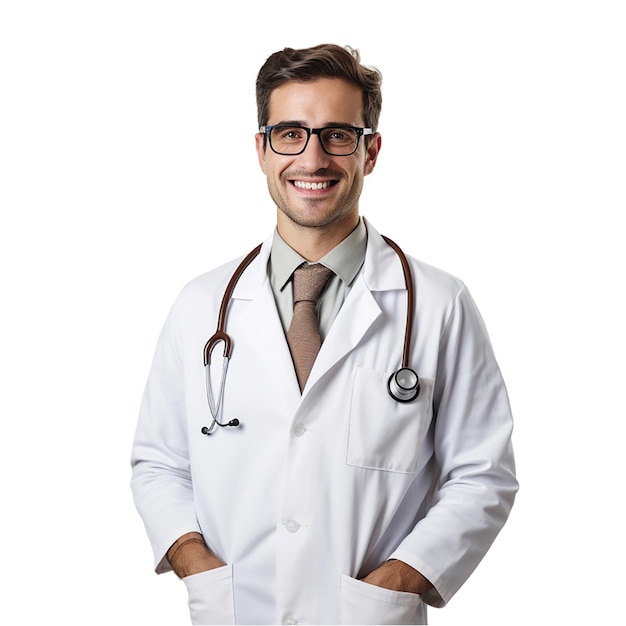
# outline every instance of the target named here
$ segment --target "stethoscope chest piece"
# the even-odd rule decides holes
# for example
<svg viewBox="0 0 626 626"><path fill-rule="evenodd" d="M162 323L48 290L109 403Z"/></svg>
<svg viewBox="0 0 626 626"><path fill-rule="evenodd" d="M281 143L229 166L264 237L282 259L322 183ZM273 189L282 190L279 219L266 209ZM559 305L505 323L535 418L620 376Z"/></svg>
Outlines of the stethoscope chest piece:
<svg viewBox="0 0 626 626"><path fill-rule="evenodd" d="M232 342L225 329L227 311L235 286L244 271L261 250L260 244L247 255L236 269L229 282L223 295L219 311L216 333L209 339L204 348L203 354L205 370L206 393L212 419L210 425L201 427L202 435L210 435L216 431L216 427L240 427L240 420L236 418L224 422L220 421L227 369L232 350ZM418 374L408 366L415 298L410 266L406 257L398 245L388 238L382 237L397 254L402 265L407 293L407 308L402 367L389 377L387 388L390 396L398 402L409 402L418 397L420 390L420 383ZM211 357L216 344L224 342L224 348L221 380L217 396L214 395L211 380Z"/></svg>
<svg viewBox="0 0 626 626"><path fill-rule="evenodd" d="M388 390L391 397L400 402L409 402L413 400L419 395L420 389L419 375L411 368L403 367L390 376L388 383Z"/></svg>

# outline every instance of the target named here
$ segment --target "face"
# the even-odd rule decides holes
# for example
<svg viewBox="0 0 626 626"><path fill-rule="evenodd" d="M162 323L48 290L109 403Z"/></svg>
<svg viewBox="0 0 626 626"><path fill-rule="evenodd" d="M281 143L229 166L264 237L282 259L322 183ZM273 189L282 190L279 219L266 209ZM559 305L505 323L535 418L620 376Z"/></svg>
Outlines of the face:
<svg viewBox="0 0 626 626"><path fill-rule="evenodd" d="M349 156L331 156L325 153L316 135L312 135L304 152L295 156L285 156L274 153L268 143L264 149L263 135L258 133L256 137L257 153L262 170L266 175L270 194L278 209L278 226L306 228L344 230L346 236L355 227L358 220L358 202L362 189L364 176L372 172L380 146L380 135L370 138L370 145L366 148L364 138L360 138L357 151ZM364 127L361 89L347 80L332 78L322 78L311 82L289 82L275 89L271 94L268 125L296 122L308 128L318 128L333 124L346 124L358 127Z"/></svg>

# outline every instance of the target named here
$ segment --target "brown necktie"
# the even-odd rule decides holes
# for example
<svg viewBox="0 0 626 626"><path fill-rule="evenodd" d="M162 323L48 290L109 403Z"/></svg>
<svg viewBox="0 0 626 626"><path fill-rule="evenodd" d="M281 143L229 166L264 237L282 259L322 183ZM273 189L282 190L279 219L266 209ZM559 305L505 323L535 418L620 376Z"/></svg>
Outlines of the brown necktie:
<svg viewBox="0 0 626 626"><path fill-rule="evenodd" d="M316 302L333 272L321 264L303 264L295 270L293 281L293 292L294 306L292 320L287 335L287 339L294 363L297 377L301 391L303 390L321 345L318 319L315 308Z"/></svg>

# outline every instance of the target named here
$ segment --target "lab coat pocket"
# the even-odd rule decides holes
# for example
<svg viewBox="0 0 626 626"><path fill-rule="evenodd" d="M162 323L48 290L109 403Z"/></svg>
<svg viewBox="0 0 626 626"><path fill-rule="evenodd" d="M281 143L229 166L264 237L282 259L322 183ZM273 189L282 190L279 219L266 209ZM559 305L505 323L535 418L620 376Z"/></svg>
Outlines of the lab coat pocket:
<svg viewBox="0 0 626 626"><path fill-rule="evenodd" d="M341 580L340 601L340 624L376 624L380 625L391 624L420 624L425 623L425 615L424 606L420 596L413 593L397 592L363 582L342 574Z"/></svg>
<svg viewBox="0 0 626 626"><path fill-rule="evenodd" d="M398 402L389 395L387 385L391 372L381 372L357 367L354 380L351 405L347 457L347 463L353 466L411 474L416 472L420 447L432 415L431 399L435 379L420 378L420 391L418 397L409 402Z"/></svg>
<svg viewBox="0 0 626 626"><path fill-rule="evenodd" d="M232 566L228 565L186 577L182 579L188 590L188 602L192 624L235 624L233 589L232 578Z"/></svg>

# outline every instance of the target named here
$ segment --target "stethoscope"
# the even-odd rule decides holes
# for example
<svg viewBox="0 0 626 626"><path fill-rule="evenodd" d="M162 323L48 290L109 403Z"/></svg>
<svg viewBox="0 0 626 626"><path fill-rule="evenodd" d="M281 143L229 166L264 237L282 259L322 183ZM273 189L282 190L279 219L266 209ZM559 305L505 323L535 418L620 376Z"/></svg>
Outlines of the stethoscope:
<svg viewBox="0 0 626 626"><path fill-rule="evenodd" d="M232 297L236 285L245 270L260 252L262 245L258 245L243 259L233 274L224 292L219 311L216 331L208 340L203 351L207 400L212 417L211 426L203 426L201 430L202 434L211 435L217 427L238 427L242 423L236 417L227 422L219 421L228 365L232 352L232 340L225 331L228 306ZM401 261L407 293L407 311L402 361L401 367L389 377L387 384L388 393L395 401L406 403L418 397L420 390L419 376L409 365L409 359L414 307L414 287L409 264L406 256L397 244L383 235L384 240L396 253ZM218 394L216 399L211 382L211 359L213 351L219 343L224 343L222 371Z"/></svg>

